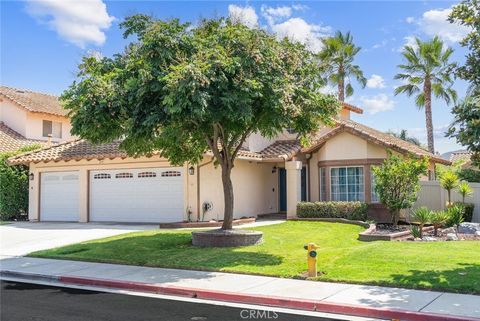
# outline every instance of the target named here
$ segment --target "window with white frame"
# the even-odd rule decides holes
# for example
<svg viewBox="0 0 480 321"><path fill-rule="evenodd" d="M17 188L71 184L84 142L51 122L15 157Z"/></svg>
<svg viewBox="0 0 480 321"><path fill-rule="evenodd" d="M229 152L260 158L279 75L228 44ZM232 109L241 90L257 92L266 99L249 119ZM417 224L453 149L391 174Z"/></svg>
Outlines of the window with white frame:
<svg viewBox="0 0 480 321"><path fill-rule="evenodd" d="M325 167L321 167L319 170L320 189L320 201L327 201L326 192L326 169Z"/></svg>
<svg viewBox="0 0 480 321"><path fill-rule="evenodd" d="M375 190L376 182L375 178L375 174L372 170L371 172L370 178L371 180L371 203L378 203L379 201L379 197Z"/></svg>
<svg viewBox="0 0 480 321"><path fill-rule="evenodd" d="M47 120L43 120L42 123L42 133L43 137L48 137L48 135L52 135L52 138L62 138L62 123L60 122L51 121Z"/></svg>
<svg viewBox="0 0 480 321"><path fill-rule="evenodd" d="M331 195L331 201L364 201L365 197L364 192L364 172L363 167L350 166L352 167L333 167L330 169Z"/></svg>

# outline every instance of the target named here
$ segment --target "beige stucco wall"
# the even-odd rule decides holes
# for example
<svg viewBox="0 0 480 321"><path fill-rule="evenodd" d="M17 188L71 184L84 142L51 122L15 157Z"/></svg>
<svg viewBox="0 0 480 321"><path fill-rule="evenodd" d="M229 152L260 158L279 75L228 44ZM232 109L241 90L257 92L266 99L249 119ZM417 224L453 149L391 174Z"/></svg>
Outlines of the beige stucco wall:
<svg viewBox="0 0 480 321"><path fill-rule="evenodd" d="M57 116L49 114L41 113L33 113L29 112L27 115L26 137L30 139L45 140L49 138L43 136L43 120L47 120L62 123L62 138L52 138L52 141L59 142L70 140L74 138L70 133L71 128L70 121L65 117Z"/></svg>
<svg viewBox="0 0 480 321"><path fill-rule="evenodd" d="M272 168L276 164L252 162L244 160L237 160L232 171L232 179L234 191L234 217L239 218L243 216L255 216L258 214L278 212L278 194L277 190L278 182L278 171L272 174ZM218 220L222 219L224 207L223 190L220 167L215 168L212 162L200 168L200 217L202 213L201 207L204 202L211 202L213 206L212 210L205 213L205 220L213 219ZM197 213L196 208L193 212Z"/></svg>
<svg viewBox="0 0 480 321"><path fill-rule="evenodd" d="M69 118L45 113L35 113L26 110L17 104L6 98L2 98L0 101L0 121L4 122L7 126L28 139L43 140L47 140L49 137L43 137L43 125L42 121L45 120L53 121L62 123L62 139L51 139L55 142L59 142L75 138L70 134L71 126Z"/></svg>
<svg viewBox="0 0 480 321"><path fill-rule="evenodd" d="M371 143L359 137L349 133L343 132L329 139L325 144L318 152L318 161L339 160L374 158L385 158L387 155L385 148Z"/></svg>
<svg viewBox="0 0 480 321"><path fill-rule="evenodd" d="M60 171L79 171L79 207L81 222L88 222L89 200L89 171L95 170L110 169L162 167L170 166L167 160L156 157L148 158L144 157L135 159L131 158L124 159L79 161L38 163L30 165L30 170L34 175L34 180L30 181L29 192L29 219L33 221L39 219L39 203L41 174L45 172ZM237 160L232 173L235 197L235 209L234 214L236 218L244 216L255 216L259 214L276 212L278 208L277 188L278 184L278 173L272 173L273 163L260 163L243 160ZM220 168L215 168L209 158L205 158L200 167L194 166L195 170L194 176L188 173L189 164L184 164L184 220L188 219L187 210L191 211L193 220L197 219L197 208L200 204L200 215L203 201L210 201L213 205L213 209L205 215L205 220L214 219L223 219L223 191L220 172ZM200 199L198 199L197 182L197 176L200 171Z"/></svg>
<svg viewBox="0 0 480 321"><path fill-rule="evenodd" d="M26 136L27 111L9 100L5 98L0 98L0 121L4 122L7 126L23 136Z"/></svg>

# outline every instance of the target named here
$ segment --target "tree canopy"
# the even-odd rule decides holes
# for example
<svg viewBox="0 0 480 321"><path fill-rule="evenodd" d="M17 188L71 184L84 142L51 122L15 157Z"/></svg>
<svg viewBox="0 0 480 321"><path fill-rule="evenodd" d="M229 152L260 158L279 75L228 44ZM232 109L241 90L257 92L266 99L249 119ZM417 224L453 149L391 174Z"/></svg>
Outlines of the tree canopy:
<svg viewBox="0 0 480 321"><path fill-rule="evenodd" d="M73 127L72 132L94 143L103 143L121 139L121 147L130 155L142 155L158 151L173 164L199 163L207 151L211 151L215 160L221 167L225 198L224 229L230 229L233 216L233 190L230 175L236 157L245 139L252 133L259 133L266 137L273 137L284 128L293 128L306 143L310 134L319 128L322 122L330 125L340 106L333 96L321 94L318 67L313 55L302 45L285 39L281 41L261 29L253 29L226 19L205 20L195 26L175 20L163 21L144 15L135 15L127 18L120 24L126 37L136 37L123 51L110 58L85 57L79 67L78 78L62 96L63 103L70 112Z"/></svg>

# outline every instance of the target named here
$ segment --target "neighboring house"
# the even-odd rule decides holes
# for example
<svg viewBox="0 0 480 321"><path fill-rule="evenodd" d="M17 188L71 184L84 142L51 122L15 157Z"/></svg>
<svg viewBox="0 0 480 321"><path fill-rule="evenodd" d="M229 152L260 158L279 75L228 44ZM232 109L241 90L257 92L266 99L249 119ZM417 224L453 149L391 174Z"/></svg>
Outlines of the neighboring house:
<svg viewBox="0 0 480 321"><path fill-rule="evenodd" d="M194 165L172 166L157 153L147 157L131 158L118 148L120 142L95 146L81 139L77 139L10 158L10 164L29 164L31 173L29 204L29 219L42 221L155 222L169 222L189 220L221 220L223 213L223 193L220 169L214 166L211 154L207 153L201 163ZM287 130L272 141L254 133L249 137L239 154L232 172L235 200L234 214L236 218L267 213L287 212L288 217L296 216L296 203L301 200L320 201L364 201L371 204L371 217L381 221L386 219L384 208L378 204L373 188L374 183L370 168L381 163L387 156L387 150L406 155L411 154L430 157L429 169L433 171L435 163L450 163L417 146L350 120L350 112L363 113L360 108L345 103L334 127L324 127L317 134L312 145L306 148L301 147L296 134Z"/></svg>
<svg viewBox="0 0 480 321"><path fill-rule="evenodd" d="M66 141L73 138L70 134L71 125L66 112L61 106L59 102L58 97L46 94L34 92L28 90L13 88L5 86L0 86L0 151L12 151L22 147L37 143L46 145L51 134L51 143Z"/></svg>
<svg viewBox="0 0 480 321"><path fill-rule="evenodd" d="M455 163L459 162L462 164L460 165L462 169L469 169L477 171L480 171L479 167L473 165L472 162L471 157L473 156L473 152L467 151L457 151L452 153L450 156L450 162Z"/></svg>

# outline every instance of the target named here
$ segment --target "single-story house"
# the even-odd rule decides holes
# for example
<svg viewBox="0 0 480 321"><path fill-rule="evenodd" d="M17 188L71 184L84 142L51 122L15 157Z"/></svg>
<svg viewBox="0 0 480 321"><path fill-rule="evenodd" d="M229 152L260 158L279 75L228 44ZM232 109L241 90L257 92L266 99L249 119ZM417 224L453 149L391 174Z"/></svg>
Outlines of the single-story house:
<svg viewBox="0 0 480 321"><path fill-rule="evenodd" d="M207 153L199 164L186 164L174 167L157 153L147 157L132 158L119 149L119 142L95 146L82 139L76 139L36 151L22 154L9 159L10 164L29 164L30 170L29 218L33 221L160 222L221 220L223 215L223 193L220 170L214 166L211 155ZM302 148L295 133L286 130L272 141L254 133L248 138L236 161L232 174L235 199L234 214L236 218L254 216L261 214L286 212L289 217L296 216L296 205L298 201L363 201L371 205L371 217L378 220L384 220L385 209L379 204L373 188L374 180L371 174L371 166L380 164L387 156L387 149L403 155L412 154L419 157L426 156L430 158L429 170L433 173L435 163L449 164L449 162L417 146L390 135L350 120L350 112L362 113L362 109L345 103L334 127L323 127L317 134L311 146Z"/></svg>

